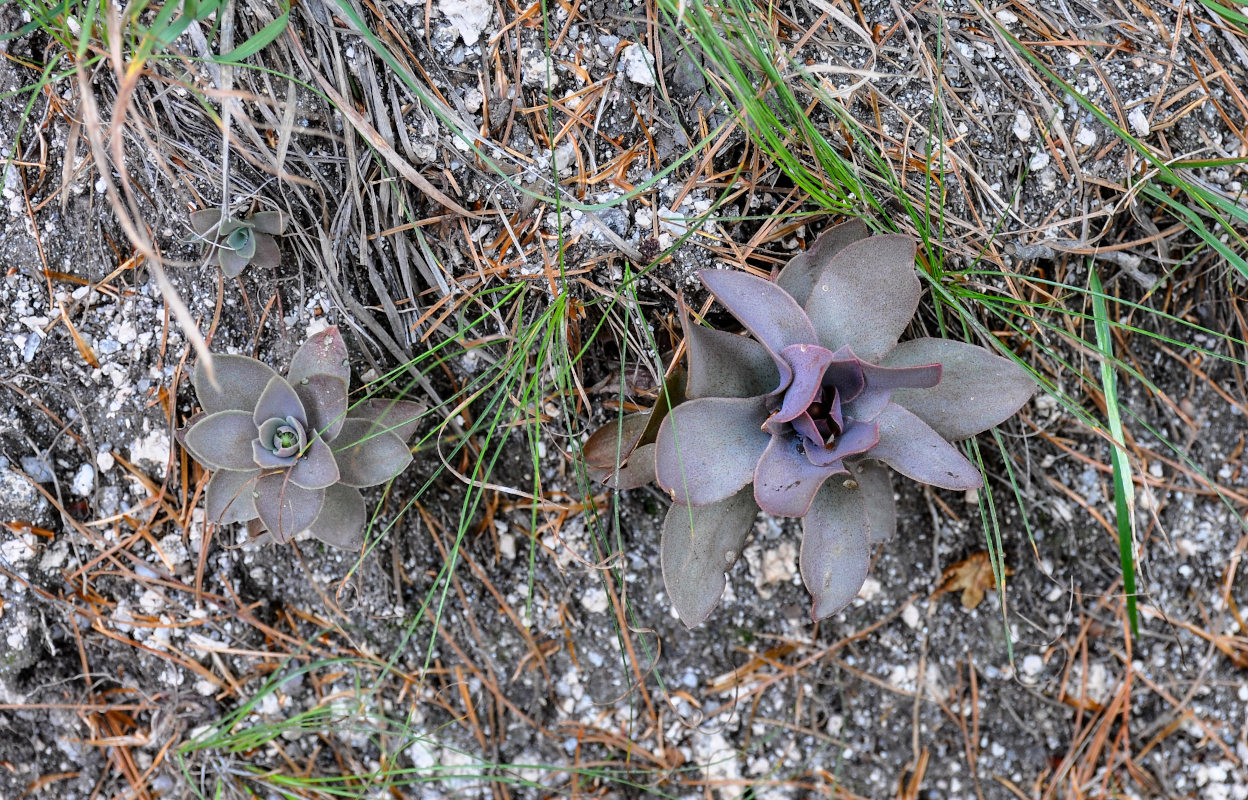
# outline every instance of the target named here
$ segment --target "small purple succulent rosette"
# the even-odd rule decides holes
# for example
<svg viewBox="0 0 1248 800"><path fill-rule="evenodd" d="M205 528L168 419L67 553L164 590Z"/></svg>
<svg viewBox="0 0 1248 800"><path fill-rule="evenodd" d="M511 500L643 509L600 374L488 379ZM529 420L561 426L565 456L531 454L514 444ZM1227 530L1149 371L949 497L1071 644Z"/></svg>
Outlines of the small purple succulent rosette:
<svg viewBox="0 0 1248 800"><path fill-rule="evenodd" d="M227 277L237 277L250 264L262 267L276 267L280 262L280 249L275 238L283 233L285 221L281 211L259 211L246 219L230 217L223 219L220 209L203 209L190 214L191 227L210 249L209 260L218 265Z"/></svg>
<svg viewBox="0 0 1248 800"><path fill-rule="evenodd" d="M296 352L284 377L260 361L244 356L219 354L212 357L217 385L213 385L203 362L197 364L192 381L203 412L194 417L179 439L196 460L213 471L206 490L206 515L214 523L246 522L258 541L286 542L305 529L328 545L356 550L362 543L366 520L365 503L359 489L386 482L399 474L413 460L406 441L414 434L425 406L411 401L370 399L348 407L349 366L345 344L338 328L331 327L307 340Z"/></svg>
<svg viewBox="0 0 1248 800"><path fill-rule="evenodd" d="M672 408L659 426L653 447L656 482L674 499L662 532L661 557L666 588L679 615L689 627L703 622L717 604L725 586L725 572L739 558L758 511L803 519L800 573L813 598L812 617L817 620L836 613L854 598L866 578L872 548L894 536L896 516L890 469L919 482L957 491L981 487L981 473L949 442L970 437L1011 417L1032 395L1035 381L1016 363L974 345L931 337L897 343L917 308L921 292L913 240L901 235L871 236L860 221L831 228L770 281L741 272L706 270L699 276L714 296L748 330L748 337L686 323L689 400Z"/></svg>

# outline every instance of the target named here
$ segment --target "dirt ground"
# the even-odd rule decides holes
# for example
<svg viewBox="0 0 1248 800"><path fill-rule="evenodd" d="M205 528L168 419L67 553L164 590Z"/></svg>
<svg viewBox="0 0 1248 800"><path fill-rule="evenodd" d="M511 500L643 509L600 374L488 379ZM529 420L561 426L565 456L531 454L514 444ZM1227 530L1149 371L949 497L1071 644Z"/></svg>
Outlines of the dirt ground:
<svg viewBox="0 0 1248 800"><path fill-rule="evenodd" d="M812 0L757 7L798 63L834 65L827 81L871 141L861 142L811 97L811 119L868 175L868 144L898 179L894 197L920 197L933 142L943 141L941 249L965 286L1025 299L1027 314L979 317L1048 382L1016 418L978 440L989 487L962 495L898 480L899 535L880 549L859 599L835 617L813 625L797 567L799 521L762 517L710 621L690 631L672 614L658 567L658 534L668 501L656 488L614 493L583 481L573 446L628 403L653 402L656 358L680 345L675 296L702 303L697 268L779 266L840 216L823 213L753 139L703 52L649 0L538 3L309 1L293 6L278 37L236 65L211 59L282 19L276 3L237 3L144 52L157 10L101 18L112 34L74 56L83 17L27 29L32 3L0 5L0 69L0 265L0 798L308 797L1129 798L1248 799L1248 583L1240 566L1247 544L1245 277L1141 186L1157 174L1115 131L1009 45L1002 28L1037 52L1043 64L1192 181L1243 209L1248 151L1248 32L1201 3L907 4ZM336 323L352 343L354 386L384 378L432 405L408 473L365 496L376 515L365 554L333 551L310 539L285 547L245 548L246 531L203 525L203 473L175 443L174 432L193 412L193 344L160 282L161 271L210 347L284 365L305 337ZM1129 632L1116 528L1110 441L1096 430L1106 410L1085 288L1096 268L1110 296L1135 493L1140 633ZM186 215L224 200L236 210L279 209L290 219L279 267L227 279L202 259ZM915 230L899 200L851 211ZM986 529L1010 568L1004 599L993 587ZM933 334L942 323L929 293L908 336ZM551 354L585 350L570 369Z"/></svg>

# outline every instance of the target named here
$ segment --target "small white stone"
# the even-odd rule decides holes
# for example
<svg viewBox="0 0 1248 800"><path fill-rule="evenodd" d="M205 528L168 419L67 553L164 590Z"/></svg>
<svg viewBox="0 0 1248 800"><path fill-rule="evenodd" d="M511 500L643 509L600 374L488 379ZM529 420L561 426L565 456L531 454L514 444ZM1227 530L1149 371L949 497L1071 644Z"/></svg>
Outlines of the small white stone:
<svg viewBox="0 0 1248 800"><path fill-rule="evenodd" d="M602 613L606 612L609 606L609 600L605 591L600 587L594 587L585 592L581 598L581 605L588 611L592 613Z"/></svg>
<svg viewBox="0 0 1248 800"><path fill-rule="evenodd" d="M1138 106L1128 114L1128 121L1134 133L1138 136L1147 136L1151 131L1151 126L1143 108Z"/></svg>
<svg viewBox="0 0 1248 800"><path fill-rule="evenodd" d="M875 598L882 589L882 584L877 580L869 576L864 582L858 593L858 597L869 602Z"/></svg>
<svg viewBox="0 0 1248 800"><path fill-rule="evenodd" d="M1013 128L1014 135L1021 141L1027 142L1031 137L1033 131L1033 127L1031 119L1027 113L1020 109L1016 111Z"/></svg>
<svg viewBox="0 0 1248 800"><path fill-rule="evenodd" d="M440 0L438 8L456 28L465 44L475 45L490 22L493 6L492 0Z"/></svg>
<svg viewBox="0 0 1248 800"><path fill-rule="evenodd" d="M920 612L912 603L908 603L903 609L901 613L902 620L910 629L918 629L921 621Z"/></svg>
<svg viewBox="0 0 1248 800"><path fill-rule="evenodd" d="M1023 659L1021 667L1021 677L1024 683L1034 684L1044 668L1044 664L1041 657L1034 654L1029 654Z"/></svg>
<svg viewBox="0 0 1248 800"><path fill-rule="evenodd" d="M1029 161L1029 168L1033 171L1041 171L1050 164L1050 158L1047 152L1041 151L1034 154Z"/></svg>
<svg viewBox="0 0 1248 800"><path fill-rule="evenodd" d="M655 86L654 68L655 64L654 56L639 44L634 43L627 46L622 53L621 60L627 78L634 83L644 86Z"/></svg>
<svg viewBox="0 0 1248 800"><path fill-rule="evenodd" d="M85 463L80 466L71 483L71 489L76 495L85 497L93 491L95 480L95 472L93 466Z"/></svg>
<svg viewBox="0 0 1248 800"><path fill-rule="evenodd" d="M1018 22L1018 17L1010 11L1006 9L1003 9L996 12L995 15L998 21L1004 25L1010 25Z"/></svg>
<svg viewBox="0 0 1248 800"><path fill-rule="evenodd" d="M109 451L102 451L97 454L96 463L101 472L107 471L113 467L115 463L115 458Z"/></svg>
<svg viewBox="0 0 1248 800"><path fill-rule="evenodd" d="M1075 138L1077 143L1085 147L1091 147L1095 145L1097 141L1097 135L1091 127L1085 126L1078 131Z"/></svg>

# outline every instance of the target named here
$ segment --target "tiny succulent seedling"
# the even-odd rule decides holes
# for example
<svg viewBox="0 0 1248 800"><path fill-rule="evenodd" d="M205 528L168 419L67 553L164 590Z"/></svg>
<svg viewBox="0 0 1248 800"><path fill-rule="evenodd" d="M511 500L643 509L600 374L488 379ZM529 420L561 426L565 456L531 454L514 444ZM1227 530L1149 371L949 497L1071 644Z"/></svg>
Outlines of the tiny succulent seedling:
<svg viewBox="0 0 1248 800"><path fill-rule="evenodd" d="M336 326L310 337L296 352L284 377L260 361L246 356L218 354L212 357L215 382L203 362L197 363L192 382L203 411L191 419L179 438L193 457L213 472L205 496L207 519L216 523L247 522L256 542L286 542L303 530L328 544L349 550L361 546L366 519L364 499L358 489L386 482L399 474L413 460L406 442L413 435L425 406L411 401L370 399L348 407L349 369L345 344Z"/></svg>
<svg viewBox="0 0 1248 800"><path fill-rule="evenodd" d="M813 598L812 617L821 620L849 604L865 580L872 548L895 534L896 516L890 468L910 478L945 489L968 490L981 486L981 474L950 442L969 437L1009 418L1034 393L1034 383L1023 368L978 346L930 337L896 343L916 310L921 292L912 239L897 235L871 237L859 221L833 227L770 281L741 272L705 270L699 278L749 333L748 337L685 323L688 351L687 401L666 412L651 444L655 481L674 498L662 531L661 559L665 585L680 618L691 627L707 619L725 588L725 572L740 556L757 512L804 518L799 568ZM610 454L621 453L619 479L644 474L638 465L641 421L627 416L610 435Z"/></svg>
<svg viewBox="0 0 1248 800"><path fill-rule="evenodd" d="M275 237L282 234L284 227L284 218L280 211L260 211L247 218L222 217L220 209L206 209L194 212L190 216L190 223L194 231L210 247L209 260L218 265L227 277L236 277L250 264L265 267L276 267L280 261L280 251Z"/></svg>

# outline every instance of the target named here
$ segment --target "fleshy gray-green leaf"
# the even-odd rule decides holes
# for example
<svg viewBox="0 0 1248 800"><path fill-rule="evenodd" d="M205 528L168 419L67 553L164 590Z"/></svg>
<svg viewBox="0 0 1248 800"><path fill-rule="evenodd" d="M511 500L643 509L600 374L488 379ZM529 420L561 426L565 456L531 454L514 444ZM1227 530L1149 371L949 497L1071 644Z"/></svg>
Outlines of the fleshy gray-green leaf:
<svg viewBox="0 0 1248 800"><path fill-rule="evenodd" d="M207 415L187 431L184 444L193 457L207 468L214 469L237 470L250 470L255 468L252 452L252 442L258 434L250 412L237 410L226 410Z"/></svg>
<svg viewBox="0 0 1248 800"><path fill-rule="evenodd" d="M674 502L666 517L661 537L661 564L666 590L682 622L691 628L703 622L718 603L726 584L725 572L733 566L740 556L758 510L749 486L727 498L706 506L690 507Z"/></svg>
<svg viewBox="0 0 1248 800"><path fill-rule="evenodd" d="M310 534L328 545L347 550L358 550L364 541L364 530L367 520L365 503L359 489L337 484L326 489L324 502L320 513L309 528Z"/></svg>
<svg viewBox="0 0 1248 800"><path fill-rule="evenodd" d="M850 244L832 258L818 277L805 304L805 310L818 335L818 343L833 351L849 344L857 357L868 362L876 362L893 348L917 309L921 288L915 268L915 242L906 235L873 236Z"/></svg>
<svg viewBox="0 0 1248 800"><path fill-rule="evenodd" d="M384 430L370 420L348 417L338 437L333 444L334 455L340 474L340 483L361 488L386 482L401 473L412 461L412 456L406 444L395 434Z"/></svg>
<svg viewBox="0 0 1248 800"><path fill-rule="evenodd" d="M815 281L832 257L849 245L869 235L869 228L860 220L854 219L824 230L808 250L793 257L776 276L776 284L786 291L802 306L806 303Z"/></svg>
<svg viewBox="0 0 1248 800"><path fill-rule="evenodd" d="M212 360L220 389L215 389L209 381L203 360L196 363L192 381L198 401L207 414L228 410L243 410L251 414L260 396L276 372L258 360L243 355L214 354Z"/></svg>
<svg viewBox="0 0 1248 800"><path fill-rule="evenodd" d="M256 212L249 220L257 232L271 236L276 236L282 234L284 227L284 215L279 211L273 210Z"/></svg>
<svg viewBox="0 0 1248 800"><path fill-rule="evenodd" d="M337 326L332 326L306 340L297 350L291 360L287 375L291 383L298 383L312 375L323 374L338 376L349 388L350 382L350 371L344 338Z"/></svg>
<svg viewBox="0 0 1248 800"><path fill-rule="evenodd" d="M258 468L244 471L228 470L216 470L212 475L205 491L205 512L207 520L219 524L225 524L248 521L257 517L253 494L256 479L262 474Z"/></svg>
<svg viewBox="0 0 1248 800"><path fill-rule="evenodd" d="M676 502L700 507L732 496L753 479L755 466L771 438L761 427L767 415L763 398L702 398L689 401L672 409L660 428L656 444L656 471L658 483Z"/></svg>
<svg viewBox="0 0 1248 800"><path fill-rule="evenodd" d="M918 417L895 403L889 403L876 420L879 424L879 443L869 451L868 456L886 463L896 471L916 481L951 490L967 490L982 487L982 477L977 469L954 447Z"/></svg>
<svg viewBox="0 0 1248 800"><path fill-rule="evenodd" d="M908 366L925 363L938 363L942 365L941 381L934 388L897 390L892 396L893 402L907 408L947 440L955 441L967 438L1003 422L1019 410L1035 392L1036 384L1033 378L1014 362L975 345L937 338L921 338L901 343L883 359L882 366Z"/></svg>
<svg viewBox="0 0 1248 800"><path fill-rule="evenodd" d="M239 276L249 263L248 259L236 251L225 247L216 247L217 261L224 275L230 278L235 278Z"/></svg>
<svg viewBox="0 0 1248 800"><path fill-rule="evenodd" d="M803 538L800 553L800 570L805 584L812 597L812 619L817 621L837 613L854 599L866 578L870 561L869 522L861 490L847 489L839 482L830 480L821 488L803 522Z"/></svg>
<svg viewBox="0 0 1248 800"><path fill-rule="evenodd" d="M257 232L253 237L254 245L254 251L249 259L249 263L264 268L272 268L280 265L280 248L274 237Z"/></svg>
<svg viewBox="0 0 1248 800"><path fill-rule="evenodd" d="M753 397L774 392L787 383L790 376L786 375L783 381L778 366L764 346L749 338L701 326L690 322L685 328L688 351L689 374L686 394L691 399L702 397Z"/></svg>
<svg viewBox="0 0 1248 800"><path fill-rule="evenodd" d="M213 208L200 210L193 212L189 215L189 222L192 228L198 236L208 238L215 233L214 229L218 224L221 218L221 214L220 209Z"/></svg>
<svg viewBox="0 0 1248 800"><path fill-rule="evenodd" d="M324 490L311 490L303 488L290 481L287 471L262 475L257 479L255 504L258 516L275 541L281 543L288 542L297 533L309 527L320 513L325 495Z"/></svg>
<svg viewBox="0 0 1248 800"><path fill-rule="evenodd" d="M307 414L299 397L287 381L280 376L274 374L257 401L253 414L254 425L258 428L270 419L292 417L299 421L306 428Z"/></svg>

